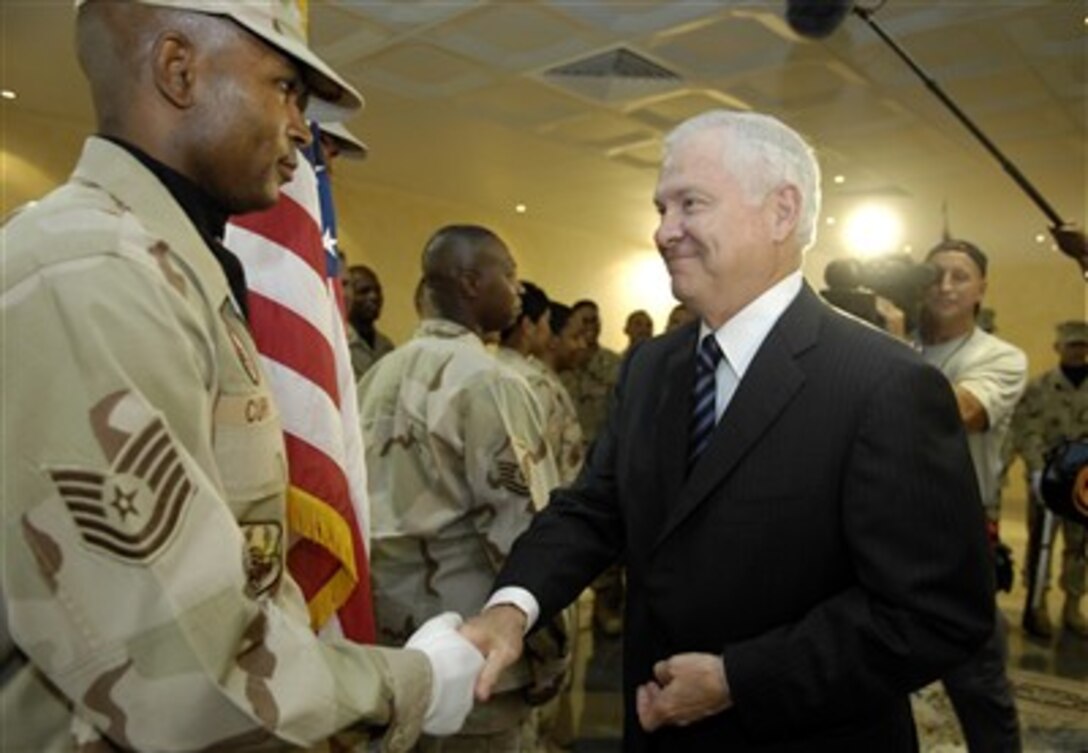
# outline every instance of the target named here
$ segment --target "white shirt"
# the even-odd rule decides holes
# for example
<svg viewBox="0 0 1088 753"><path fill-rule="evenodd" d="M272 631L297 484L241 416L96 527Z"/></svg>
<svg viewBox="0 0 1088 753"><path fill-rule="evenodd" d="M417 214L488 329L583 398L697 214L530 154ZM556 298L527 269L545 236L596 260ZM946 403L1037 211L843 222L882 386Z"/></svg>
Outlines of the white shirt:
<svg viewBox="0 0 1088 753"><path fill-rule="evenodd" d="M773 285L717 329L714 334L725 357L719 363L715 374L717 391L715 404L716 420L721 419L740 382L770 331L801 290L803 282L802 271L797 270ZM483 609L500 604L513 604L527 615L526 632L534 625L539 616L539 605L535 597L527 590L518 586L505 586L491 595ZM704 321L700 326L700 334L695 346L697 351L704 337L712 331Z"/></svg>
<svg viewBox="0 0 1088 753"><path fill-rule="evenodd" d="M1003 444L1010 427L1013 413L1027 383L1028 363L1026 355L1018 348L976 327L963 336L944 343L923 346L921 352L923 359L936 367L955 385L966 389L980 402L986 412L989 427L984 431L967 432L967 443L974 467L983 504L990 519L996 520L999 515Z"/></svg>
<svg viewBox="0 0 1088 753"><path fill-rule="evenodd" d="M800 292L803 280L799 269L782 279L751 302L714 332L717 341L725 357L718 364L716 374L716 421L721 419L739 384L763 342L780 317ZM706 335L712 332L706 323L702 321L696 347L697 351Z"/></svg>

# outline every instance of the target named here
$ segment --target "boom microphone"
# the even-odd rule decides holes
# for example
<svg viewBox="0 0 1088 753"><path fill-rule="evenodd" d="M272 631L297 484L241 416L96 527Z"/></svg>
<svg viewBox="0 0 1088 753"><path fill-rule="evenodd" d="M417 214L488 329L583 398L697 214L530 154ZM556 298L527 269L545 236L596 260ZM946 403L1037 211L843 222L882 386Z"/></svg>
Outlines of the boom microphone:
<svg viewBox="0 0 1088 753"><path fill-rule="evenodd" d="M853 7L851 0L787 0L786 20L791 28L798 34L806 38L821 39L828 37L843 21Z"/></svg>

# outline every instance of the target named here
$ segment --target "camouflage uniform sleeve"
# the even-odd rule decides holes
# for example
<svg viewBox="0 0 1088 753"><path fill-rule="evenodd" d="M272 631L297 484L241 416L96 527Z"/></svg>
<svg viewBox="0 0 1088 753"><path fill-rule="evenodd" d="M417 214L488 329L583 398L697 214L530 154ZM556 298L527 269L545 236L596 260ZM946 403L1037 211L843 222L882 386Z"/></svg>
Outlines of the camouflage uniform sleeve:
<svg viewBox="0 0 1088 753"><path fill-rule="evenodd" d="M4 589L12 633L20 648L72 705L74 714L126 749L148 750L277 748L288 744L308 746L352 725L388 728L387 750L407 750L415 740L430 691L430 667L423 654L318 641L309 627L298 589L287 576L265 590L245 564L251 544L237 522L265 515L270 527L282 523L283 456L264 451L280 443L278 420L250 436L254 448L231 467L217 461L213 419L225 399L216 389L219 377L217 312L186 299L141 250L96 258L35 274L3 294L3 383L9 396L3 418L5 472L2 484Z"/></svg>
<svg viewBox="0 0 1088 753"><path fill-rule="evenodd" d="M1044 379L1040 378L1029 384L1014 413L1009 435L1012 453L1020 455L1026 465L1028 473L1042 470L1044 463L1044 453L1046 449L1045 434L1045 408Z"/></svg>
<svg viewBox="0 0 1088 753"><path fill-rule="evenodd" d="M521 378L496 370L473 383L468 392L468 404L465 416L464 451L467 483L474 498L475 524L486 542L485 550L497 574L516 538L528 528L535 510L544 505L550 492L558 483L558 472L545 438L538 404Z"/></svg>

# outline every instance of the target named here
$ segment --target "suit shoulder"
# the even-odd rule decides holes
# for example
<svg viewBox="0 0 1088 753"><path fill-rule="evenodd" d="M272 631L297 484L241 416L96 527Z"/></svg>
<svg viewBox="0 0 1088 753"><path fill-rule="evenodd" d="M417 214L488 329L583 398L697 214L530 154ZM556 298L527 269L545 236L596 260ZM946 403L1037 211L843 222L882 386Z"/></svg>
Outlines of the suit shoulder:
<svg viewBox="0 0 1088 753"><path fill-rule="evenodd" d="M694 339L698 330L698 323L685 325L670 332L665 333L640 342L630 349L621 357L618 367L619 378L622 380L627 373L634 371L642 371L662 362L672 353L689 347L694 354Z"/></svg>
<svg viewBox="0 0 1088 753"><path fill-rule="evenodd" d="M870 382L881 383L906 372L927 373L925 378L941 382L947 381L939 371L925 362L913 345L889 334L872 325L828 307L821 320L818 347L813 349L813 357L833 371L837 378L859 385Z"/></svg>
<svg viewBox="0 0 1088 753"><path fill-rule="evenodd" d="M913 345L884 331L869 323L829 307L823 318L823 340L833 347L860 349L879 357L921 364L922 359Z"/></svg>

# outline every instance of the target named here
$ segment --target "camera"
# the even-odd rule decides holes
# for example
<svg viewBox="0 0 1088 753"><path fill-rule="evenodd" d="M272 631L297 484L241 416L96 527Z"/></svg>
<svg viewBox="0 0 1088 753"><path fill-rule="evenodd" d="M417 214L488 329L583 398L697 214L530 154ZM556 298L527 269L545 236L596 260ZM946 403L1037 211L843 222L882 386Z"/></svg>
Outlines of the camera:
<svg viewBox="0 0 1088 753"><path fill-rule="evenodd" d="M832 261L825 267L824 277L827 288L820 293L830 304L884 329L887 323L877 309L876 300L877 296L887 299L903 312L908 333L916 328L923 295L926 288L938 279L938 271L932 264L915 262L908 254L892 254L865 260L857 259L839 259Z"/></svg>

